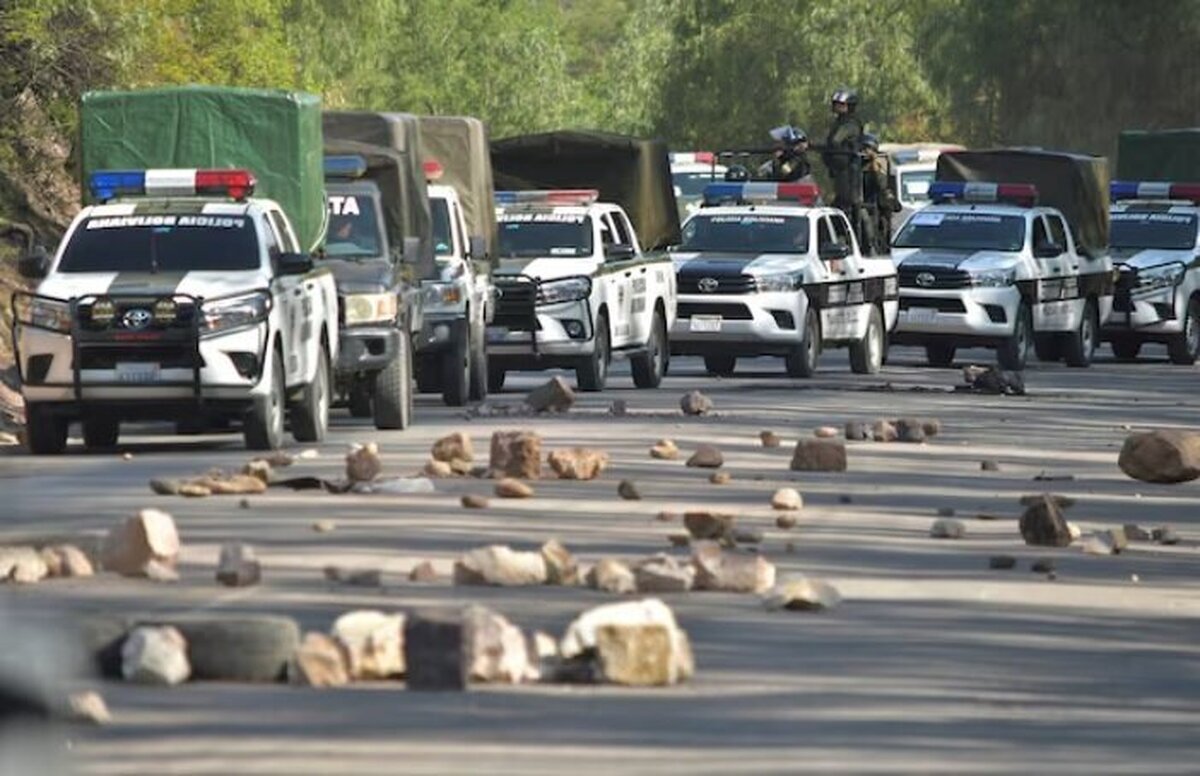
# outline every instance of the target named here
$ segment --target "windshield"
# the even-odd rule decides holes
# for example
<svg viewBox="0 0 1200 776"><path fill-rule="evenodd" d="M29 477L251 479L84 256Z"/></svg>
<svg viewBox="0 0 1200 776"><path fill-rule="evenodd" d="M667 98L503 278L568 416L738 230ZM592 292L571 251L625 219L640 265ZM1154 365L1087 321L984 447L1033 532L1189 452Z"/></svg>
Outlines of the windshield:
<svg viewBox="0 0 1200 776"><path fill-rule="evenodd" d="M592 217L581 214L539 212L535 213L505 213L500 216L498 233L499 255L503 257L574 257L591 256L593 252Z"/></svg>
<svg viewBox="0 0 1200 776"><path fill-rule="evenodd" d="M1025 237L1025 219L1020 216L1009 216L978 213L956 213L930 212L926 210L915 213L900 231L893 243L894 247L963 250L993 250L1007 252L1016 252L1023 249Z"/></svg>
<svg viewBox="0 0 1200 776"><path fill-rule="evenodd" d="M807 253L809 244L809 219L805 216L786 216L751 214L735 214L731 215L696 215L683 226L680 251L763 253Z"/></svg>
<svg viewBox="0 0 1200 776"><path fill-rule="evenodd" d="M331 194L327 197L330 220L325 246L326 256L330 258L372 258L384 256L383 239L380 229L376 200L368 194Z"/></svg>
<svg viewBox="0 0 1200 776"><path fill-rule="evenodd" d="M433 231L435 250L436 255L443 256L453 255L453 243L448 199L435 198L430 200L431 211L433 223Z"/></svg>
<svg viewBox="0 0 1200 776"><path fill-rule="evenodd" d="M1110 246L1116 248L1190 250L1196 245L1197 231L1197 215L1193 213L1125 212L1111 214L1110 229Z"/></svg>
<svg viewBox="0 0 1200 776"><path fill-rule="evenodd" d="M703 197L704 188L711 183L724 180L724 167L718 167L716 171L692 172L681 172L673 173L673 183L678 191L678 196L685 197Z"/></svg>
<svg viewBox="0 0 1200 776"><path fill-rule="evenodd" d="M936 175L936 170L917 170L901 172L899 177L900 193L900 198L903 203L929 202L928 190Z"/></svg>
<svg viewBox="0 0 1200 776"><path fill-rule="evenodd" d="M129 216L91 217L78 226L66 247L58 272L157 272L254 270L261 266L254 221L244 216L141 214Z"/></svg>

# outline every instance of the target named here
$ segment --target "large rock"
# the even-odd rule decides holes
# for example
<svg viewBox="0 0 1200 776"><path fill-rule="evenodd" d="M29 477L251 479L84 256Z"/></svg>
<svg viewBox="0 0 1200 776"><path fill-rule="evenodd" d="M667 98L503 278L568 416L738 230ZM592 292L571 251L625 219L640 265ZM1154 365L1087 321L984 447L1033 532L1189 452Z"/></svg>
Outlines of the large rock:
<svg viewBox="0 0 1200 776"><path fill-rule="evenodd" d="M713 409L713 403L709 398L699 391L694 390L684 395L680 401L680 406L683 413L690 416L697 416L706 414Z"/></svg>
<svg viewBox="0 0 1200 776"><path fill-rule="evenodd" d="M594 660L595 674L604 680L625 683L631 678L651 676L656 680L648 684L673 684L690 678L694 673L694 661L689 641L685 632L679 628L669 607L659 599L645 599L599 606L584 613L568 626L560 645L561 655L568 660ZM665 646L654 630L664 630L667 636ZM652 629L649 635L642 629Z"/></svg>
<svg viewBox="0 0 1200 776"><path fill-rule="evenodd" d="M568 412L573 405L576 397L572 389L562 377L556 376L551 380L529 393L524 401L534 412Z"/></svg>
<svg viewBox="0 0 1200 776"><path fill-rule="evenodd" d="M672 557L664 554L658 554L636 564L633 569L638 593L667 593L686 592L692 588L696 572L691 566L682 564Z"/></svg>
<svg viewBox="0 0 1200 776"><path fill-rule="evenodd" d="M637 588L635 576L630 568L620 561L610 558L603 558L590 568L586 577L588 587L600 591L618 594L627 594L635 592Z"/></svg>
<svg viewBox="0 0 1200 776"><path fill-rule="evenodd" d="M592 480L599 476L607 467L609 460L608 454L602 451L584 448L574 448L563 450L555 450L548 455L548 462L559 478L573 480Z"/></svg>
<svg viewBox="0 0 1200 776"><path fill-rule="evenodd" d="M258 583L261 579L261 565L251 547L243 543L236 542L224 544L221 548L216 576L217 581L226 586L235 587L250 586Z"/></svg>
<svg viewBox="0 0 1200 776"><path fill-rule="evenodd" d="M540 551L547 570L547 583L555 585L576 585L579 581L579 570L577 562L572 554L559 541L552 539L543 544Z"/></svg>
<svg viewBox="0 0 1200 776"><path fill-rule="evenodd" d="M930 531L931 538L952 539L962 539L966 534L966 526L962 521L951 518L942 518L935 521L932 525Z"/></svg>
<svg viewBox="0 0 1200 776"><path fill-rule="evenodd" d="M800 510L803 506L803 499L800 493L792 488L781 488L774 493L771 500L772 509L783 511L793 511Z"/></svg>
<svg viewBox="0 0 1200 776"><path fill-rule="evenodd" d="M121 675L128 681L145 684L176 685L185 681L191 676L191 668L187 655L187 644L183 636L176 628L169 626L144 626L135 628L121 646Z"/></svg>
<svg viewBox="0 0 1200 776"><path fill-rule="evenodd" d="M427 477L437 479L450 477L455 473L448 462L432 459L426 463L422 470L422 474Z"/></svg>
<svg viewBox="0 0 1200 776"><path fill-rule="evenodd" d="M347 479L353 482L370 482L376 479L382 471L382 463L377 444L372 442L363 445L355 445L345 457Z"/></svg>
<svg viewBox="0 0 1200 776"><path fill-rule="evenodd" d="M661 439L655 445L650 448L650 454L652 458L663 460L675 460L679 455L679 450L675 442L670 439Z"/></svg>
<svg viewBox="0 0 1200 776"><path fill-rule="evenodd" d="M532 487L518 479L507 477L498 481L495 486L494 491L498 497L510 499L525 499L533 497L534 491ZM464 500L464 505L475 508L480 508L477 503L468 503Z"/></svg>
<svg viewBox="0 0 1200 776"><path fill-rule="evenodd" d="M732 537L735 519L733 515L702 511L685 512L684 519L684 526L693 538L703 540L721 540Z"/></svg>
<svg viewBox="0 0 1200 776"><path fill-rule="evenodd" d="M913 443L922 443L926 441L927 435L925 429L925 423L922 419L914 418L903 418L895 421L895 426L898 440L902 442Z"/></svg>
<svg viewBox="0 0 1200 776"><path fill-rule="evenodd" d="M405 671L403 635L406 617L402 614L387 614L374 610L358 610L341 615L334 623L331 629L331 636L341 647L346 658L347 670L350 677L357 680L387 679L403 676Z"/></svg>
<svg viewBox="0 0 1200 776"><path fill-rule="evenodd" d="M695 548L692 560L695 571L695 589L742 593L763 593L775 585L776 567L759 554L727 552L712 544L706 544Z"/></svg>
<svg viewBox="0 0 1200 776"><path fill-rule="evenodd" d="M9 581L21 584L30 584L38 582L49 575L50 571L45 559L34 549L30 547L0 547L0 581Z"/></svg>
<svg viewBox="0 0 1200 776"><path fill-rule="evenodd" d="M404 643L407 688L411 690L445 690L460 691L466 688L470 666L465 648L465 629L461 612L420 612L409 615L406 620L403 639Z"/></svg>
<svg viewBox="0 0 1200 776"><path fill-rule="evenodd" d="M871 435L874 441L879 442L894 442L898 437L898 432L895 426L890 421L881 419L872 424Z"/></svg>
<svg viewBox="0 0 1200 776"><path fill-rule="evenodd" d="M436 441L431 448L431 456L433 460L444 462L448 464L454 461L461 461L470 462L474 460L474 452L470 436L462 432L454 432Z"/></svg>
<svg viewBox="0 0 1200 776"><path fill-rule="evenodd" d="M546 584L548 580L547 564L542 554L537 552L519 552L503 545L492 545L473 550L460 557L454 564L454 583L461 585L523 586Z"/></svg>
<svg viewBox="0 0 1200 776"><path fill-rule="evenodd" d="M847 470L847 460L845 444L839 440L813 439L802 439L796 445L790 467L792 471L840 472Z"/></svg>
<svg viewBox="0 0 1200 776"><path fill-rule="evenodd" d="M170 568L174 566L180 549L180 540L172 517L165 512L155 509L144 509L108 532L102 550L102 564L105 569L127 576L147 576L147 566L153 563Z"/></svg>
<svg viewBox="0 0 1200 776"><path fill-rule="evenodd" d="M845 439L852 441L862 441L870 439L871 435L870 429L865 423L858 421L849 421L845 423L844 430Z"/></svg>
<svg viewBox="0 0 1200 776"><path fill-rule="evenodd" d="M1021 535L1028 545L1065 547L1071 543L1072 537L1068 524L1064 517L1060 503L1053 497L1046 493L1030 501L1020 519L1019 526Z"/></svg>
<svg viewBox="0 0 1200 776"><path fill-rule="evenodd" d="M464 648L470 679L481 682L515 684L519 683L534 675L525 637L521 630L499 614L479 605L471 605L463 611L464 633Z"/></svg>
<svg viewBox="0 0 1200 776"><path fill-rule="evenodd" d="M764 598L764 605L771 610L812 611L821 611L834 608L841 602L840 594L834 586L821 580L801 577L784 580Z"/></svg>
<svg viewBox="0 0 1200 776"><path fill-rule="evenodd" d="M722 452L717 447L708 444L700 444L686 463L687 467L706 468L720 468L724 463Z"/></svg>
<svg viewBox="0 0 1200 776"><path fill-rule="evenodd" d="M492 435L490 451L490 468L503 476L526 479L536 479L541 476L542 456L542 438L532 431L497 431Z"/></svg>
<svg viewBox="0 0 1200 776"><path fill-rule="evenodd" d="M672 633L666 626L658 624L637 625L603 625L596 630L596 677L602 681L627 686L663 686L677 682L679 672Z"/></svg>
<svg viewBox="0 0 1200 776"><path fill-rule="evenodd" d="M295 654L292 662L289 666L289 681L294 684L311 687L333 687L346 685L350 680L345 649L333 638L322 633L311 632L306 634Z"/></svg>
<svg viewBox="0 0 1200 776"><path fill-rule="evenodd" d="M1193 480L1200 477L1200 433L1173 429L1167 429L1129 435L1119 455L1118 464L1124 473L1130 477L1144 482L1174 484Z"/></svg>

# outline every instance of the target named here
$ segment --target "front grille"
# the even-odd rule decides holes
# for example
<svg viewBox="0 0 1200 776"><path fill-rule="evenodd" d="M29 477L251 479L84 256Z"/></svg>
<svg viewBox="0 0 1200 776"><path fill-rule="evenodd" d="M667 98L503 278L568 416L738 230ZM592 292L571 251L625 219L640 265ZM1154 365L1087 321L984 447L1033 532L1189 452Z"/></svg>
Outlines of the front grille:
<svg viewBox="0 0 1200 776"><path fill-rule="evenodd" d="M677 278L678 292L682 294L727 294L732 295L757 293L757 288L755 280L752 276L742 274L734 275L716 275L691 273L687 274L680 273ZM716 286L711 285L715 280Z"/></svg>
<svg viewBox="0 0 1200 776"><path fill-rule="evenodd" d="M677 316L686 319L696 316L720 316L726 320L752 320L753 316L746 305L733 303L679 302Z"/></svg>
<svg viewBox="0 0 1200 776"><path fill-rule="evenodd" d="M932 308L943 313L952 313L965 314L966 310L964 303L959 299L955 298L909 297L901 297L900 302L900 309L905 310L916 308Z"/></svg>
<svg viewBox="0 0 1200 776"><path fill-rule="evenodd" d="M81 347L79 355L80 369L114 369L118 363L157 363L162 368L180 368L193 369L196 365L194 361L195 352L188 347L135 345L129 346Z"/></svg>
<svg viewBox="0 0 1200 776"><path fill-rule="evenodd" d="M939 266L912 266L905 264L898 268L899 282L901 287L933 289L958 289L970 286L970 274L964 270ZM925 282L919 282L919 278Z"/></svg>
<svg viewBox="0 0 1200 776"><path fill-rule="evenodd" d="M497 295L494 319L494 325L518 331L535 331L537 326L536 307L538 284L531 278L498 278L494 280Z"/></svg>
<svg viewBox="0 0 1200 776"><path fill-rule="evenodd" d="M112 299L115 310L112 319L106 322L97 322L92 316L92 307L99 297L90 297L81 301L76 307L76 317L80 328L87 332L118 332L130 330L124 323L126 313L132 310L153 311L154 305L163 297L117 297ZM196 311L195 304L191 302L178 302L176 317L168 323L153 322L141 330L159 331L172 330L191 330L194 324Z"/></svg>

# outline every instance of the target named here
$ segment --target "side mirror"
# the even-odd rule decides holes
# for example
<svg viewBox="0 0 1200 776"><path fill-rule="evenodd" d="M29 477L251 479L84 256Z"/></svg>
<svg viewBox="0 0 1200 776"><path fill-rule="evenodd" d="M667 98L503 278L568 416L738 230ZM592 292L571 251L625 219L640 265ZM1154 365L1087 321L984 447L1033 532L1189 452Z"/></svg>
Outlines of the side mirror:
<svg viewBox="0 0 1200 776"><path fill-rule="evenodd" d="M276 263L276 273L281 276L303 275L312 271L314 267L313 256L303 253L280 253Z"/></svg>
<svg viewBox="0 0 1200 776"><path fill-rule="evenodd" d="M469 259L474 262L483 261L487 259L487 247L486 240L481 236L476 235L469 238Z"/></svg>
<svg viewBox="0 0 1200 776"><path fill-rule="evenodd" d="M35 245L31 250L20 258L18 262L18 271L21 276L27 279L34 280L44 279L49 274L51 259L45 248L40 245Z"/></svg>
<svg viewBox="0 0 1200 776"><path fill-rule="evenodd" d="M606 247L604 253L606 261L628 261L633 260L636 256L636 252L633 246L628 244L614 244Z"/></svg>
<svg viewBox="0 0 1200 776"><path fill-rule="evenodd" d="M420 238L416 237L404 237L401 253L401 262L408 264L416 264L420 258Z"/></svg>
<svg viewBox="0 0 1200 776"><path fill-rule="evenodd" d="M850 250L849 246L838 243L827 243L820 246L818 252L819 258L825 261L839 260L847 258L850 254Z"/></svg>
<svg viewBox="0 0 1200 776"><path fill-rule="evenodd" d="M1059 256L1064 252L1064 248L1056 242L1050 241L1035 246L1033 252L1034 257L1038 259L1044 259L1055 258Z"/></svg>

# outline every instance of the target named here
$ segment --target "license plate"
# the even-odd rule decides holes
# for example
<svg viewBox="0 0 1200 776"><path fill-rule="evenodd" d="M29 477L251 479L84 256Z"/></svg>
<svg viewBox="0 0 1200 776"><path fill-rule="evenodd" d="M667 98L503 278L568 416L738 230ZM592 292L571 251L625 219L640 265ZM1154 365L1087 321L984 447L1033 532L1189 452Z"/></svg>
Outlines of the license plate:
<svg viewBox="0 0 1200 776"><path fill-rule="evenodd" d="M490 341L497 341L506 339L509 331L506 327L488 326L486 331L487 339Z"/></svg>
<svg viewBox="0 0 1200 776"><path fill-rule="evenodd" d="M115 367L116 377L119 382L139 384L156 382L159 377L160 365L156 363L146 363L136 362L134 363L118 363Z"/></svg>
<svg viewBox="0 0 1200 776"><path fill-rule="evenodd" d="M938 312L935 308L921 308L909 308L907 311L907 320L911 323L932 323L936 321Z"/></svg>
<svg viewBox="0 0 1200 776"><path fill-rule="evenodd" d="M1048 303L1043 305L1043 314L1046 318L1057 319L1065 318L1069 316L1071 311L1070 302L1062 302Z"/></svg>
<svg viewBox="0 0 1200 776"><path fill-rule="evenodd" d="M722 326L722 316L693 316L690 320L690 331L704 333L720 333Z"/></svg>

